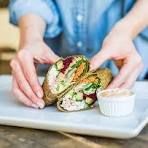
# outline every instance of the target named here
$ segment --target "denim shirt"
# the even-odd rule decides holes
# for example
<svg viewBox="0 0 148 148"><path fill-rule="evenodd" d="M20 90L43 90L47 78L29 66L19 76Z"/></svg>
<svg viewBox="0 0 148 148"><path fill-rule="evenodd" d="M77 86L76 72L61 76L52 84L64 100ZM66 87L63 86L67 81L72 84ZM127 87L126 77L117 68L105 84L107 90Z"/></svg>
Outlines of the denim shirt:
<svg viewBox="0 0 148 148"><path fill-rule="evenodd" d="M96 54L101 48L102 43L105 37L109 32L115 24L117 22L123 17L125 16L135 3L135 0L11 0L9 5L10 17L10 22L17 25L19 20L21 16L31 13L38 15L44 19L46 23L46 30L44 36L46 42L57 54L61 56L66 55L79 54L83 54L89 58ZM140 75L138 79L142 79L148 70L148 27L135 38L134 42L136 47L138 51L142 57L144 64L144 69ZM109 61L104 64L112 69L117 72L117 69L113 63L113 62Z"/></svg>

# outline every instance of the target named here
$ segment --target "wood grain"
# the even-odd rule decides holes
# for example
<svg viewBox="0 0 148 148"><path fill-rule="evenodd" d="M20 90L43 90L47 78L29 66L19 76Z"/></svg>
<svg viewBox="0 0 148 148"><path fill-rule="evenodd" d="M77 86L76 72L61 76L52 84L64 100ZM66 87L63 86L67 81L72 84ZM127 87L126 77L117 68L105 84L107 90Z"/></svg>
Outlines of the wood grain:
<svg viewBox="0 0 148 148"><path fill-rule="evenodd" d="M52 132L48 131L31 129L15 127L4 126L0 126L0 147L5 148L33 148L31 147L38 148L128 148L126 147L133 148L147 148L148 146L148 126L146 126L140 134L136 137L132 139L122 140L124 139L115 139L98 137L86 136L71 134L60 132Z"/></svg>

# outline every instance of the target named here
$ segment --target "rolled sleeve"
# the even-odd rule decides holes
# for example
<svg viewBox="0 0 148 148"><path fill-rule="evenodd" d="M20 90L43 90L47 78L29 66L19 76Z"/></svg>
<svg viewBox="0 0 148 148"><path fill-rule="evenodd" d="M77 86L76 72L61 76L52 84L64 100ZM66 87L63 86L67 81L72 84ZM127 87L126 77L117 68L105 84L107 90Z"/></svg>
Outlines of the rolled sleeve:
<svg viewBox="0 0 148 148"><path fill-rule="evenodd" d="M22 16L26 15L31 13L39 16L44 19L46 24L45 37L52 37L50 38L57 36L61 31L61 27L59 21L59 15L57 11L56 7L52 0L11 0L9 6L10 18L10 22L15 25L18 25L18 22Z"/></svg>

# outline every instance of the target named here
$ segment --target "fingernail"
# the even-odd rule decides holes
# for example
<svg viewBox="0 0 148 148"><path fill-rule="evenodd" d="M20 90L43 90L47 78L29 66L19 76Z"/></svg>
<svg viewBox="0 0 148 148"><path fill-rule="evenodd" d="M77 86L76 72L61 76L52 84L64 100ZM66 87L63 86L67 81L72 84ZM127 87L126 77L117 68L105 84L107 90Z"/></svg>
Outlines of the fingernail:
<svg viewBox="0 0 148 148"><path fill-rule="evenodd" d="M42 94L39 90L36 94L39 98L42 98Z"/></svg>
<svg viewBox="0 0 148 148"><path fill-rule="evenodd" d="M34 108L39 108L39 106L35 104L30 105Z"/></svg>
<svg viewBox="0 0 148 148"><path fill-rule="evenodd" d="M94 68L91 64L90 67L90 71L94 70Z"/></svg>
<svg viewBox="0 0 148 148"><path fill-rule="evenodd" d="M37 105L40 106L38 107L42 109L43 107L44 109L45 104L43 100L38 100Z"/></svg>

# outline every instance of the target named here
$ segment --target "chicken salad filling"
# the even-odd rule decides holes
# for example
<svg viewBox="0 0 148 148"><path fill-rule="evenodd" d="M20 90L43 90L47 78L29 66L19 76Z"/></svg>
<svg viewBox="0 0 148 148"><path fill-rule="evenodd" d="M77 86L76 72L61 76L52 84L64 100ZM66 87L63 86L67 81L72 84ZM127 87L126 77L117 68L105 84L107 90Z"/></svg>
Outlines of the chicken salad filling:
<svg viewBox="0 0 148 148"><path fill-rule="evenodd" d="M95 81L97 82L83 83L81 83L77 85L74 89L70 90L60 101L61 101L60 106L61 107L65 110L68 111L73 111L82 110L92 107L96 100L96 89L101 87L99 81Z"/></svg>

